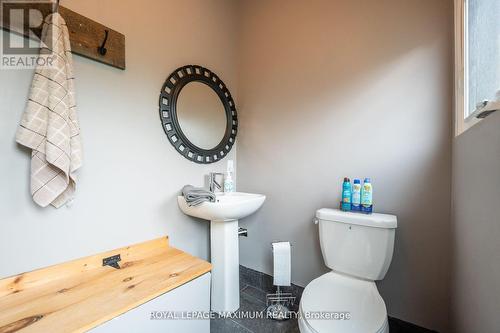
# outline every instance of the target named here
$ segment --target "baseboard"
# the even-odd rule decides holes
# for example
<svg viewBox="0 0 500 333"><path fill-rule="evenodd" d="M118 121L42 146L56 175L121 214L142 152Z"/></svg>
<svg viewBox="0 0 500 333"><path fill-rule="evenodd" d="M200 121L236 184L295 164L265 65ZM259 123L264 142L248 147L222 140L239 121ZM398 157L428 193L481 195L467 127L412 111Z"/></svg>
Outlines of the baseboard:
<svg viewBox="0 0 500 333"><path fill-rule="evenodd" d="M436 331L427 329L411 323L392 317L389 316L390 329L390 333L439 333Z"/></svg>
<svg viewBox="0 0 500 333"><path fill-rule="evenodd" d="M248 286L259 289L267 293L274 293L277 287L273 285L273 278L271 275L248 268L244 266L240 265L240 288L242 289ZM430 330L408 322L389 316L390 333L439 333L436 331ZM282 287L283 292L290 292L297 298L297 305L300 301L304 287L293 284L289 287Z"/></svg>
<svg viewBox="0 0 500 333"><path fill-rule="evenodd" d="M255 288L259 289L267 293L272 293L276 292L276 286L273 285L273 277L270 275L240 265L240 287L241 289L247 286L251 286ZM297 305L300 300L304 287L293 284L288 287L281 287L282 292L292 293L296 297Z"/></svg>

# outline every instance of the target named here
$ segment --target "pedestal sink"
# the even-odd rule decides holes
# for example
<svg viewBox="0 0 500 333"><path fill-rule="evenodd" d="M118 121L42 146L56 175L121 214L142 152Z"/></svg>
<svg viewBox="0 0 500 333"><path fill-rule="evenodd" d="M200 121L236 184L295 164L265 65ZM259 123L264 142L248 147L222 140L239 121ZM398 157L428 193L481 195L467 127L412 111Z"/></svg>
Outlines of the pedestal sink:
<svg viewBox="0 0 500 333"><path fill-rule="evenodd" d="M216 195L216 202L206 202L198 206L190 207L187 204L183 196L178 196L178 205L185 214L210 221L210 240L212 271L211 298L211 307L212 311L221 312L233 312L239 309L239 253L238 230L238 220L254 213L261 207L266 198L265 195L236 192L231 193L221 193Z"/></svg>

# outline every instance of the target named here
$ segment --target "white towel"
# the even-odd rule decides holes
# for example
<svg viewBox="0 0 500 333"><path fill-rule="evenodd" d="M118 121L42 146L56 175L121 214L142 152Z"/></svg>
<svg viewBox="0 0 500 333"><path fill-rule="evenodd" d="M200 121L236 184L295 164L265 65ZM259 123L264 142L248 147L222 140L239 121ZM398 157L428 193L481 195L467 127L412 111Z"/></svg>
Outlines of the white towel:
<svg viewBox="0 0 500 333"><path fill-rule="evenodd" d="M82 151L80 133L76 112L72 58L68 31L65 21L57 12L46 17L43 24L41 52L46 51L52 47L53 63L51 67L37 67L33 79L26 108L16 135L16 141L22 145L32 149L31 166L31 192L33 199L38 205L45 207L51 204L56 208L60 207L73 197L75 191L76 179L75 171L82 166Z"/></svg>

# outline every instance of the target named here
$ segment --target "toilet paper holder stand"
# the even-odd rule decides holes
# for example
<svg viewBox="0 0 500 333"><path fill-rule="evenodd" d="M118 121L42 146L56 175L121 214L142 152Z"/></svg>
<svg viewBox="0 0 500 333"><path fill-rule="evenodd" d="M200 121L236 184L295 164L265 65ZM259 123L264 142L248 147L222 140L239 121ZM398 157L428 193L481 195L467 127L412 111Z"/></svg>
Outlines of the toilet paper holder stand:
<svg viewBox="0 0 500 333"><path fill-rule="evenodd" d="M290 307L293 307L296 299L291 292L282 293L281 286L277 286L276 285L277 289L276 293L268 294L266 296L266 304L267 306L266 311L268 318L280 321L289 320L292 316L292 312L290 311ZM271 250L272 248L272 244L271 242ZM292 247L292 244L289 245Z"/></svg>
<svg viewBox="0 0 500 333"><path fill-rule="evenodd" d="M292 317L292 313L289 308L295 305L296 296L295 298L292 293L286 293L282 292L280 286L277 286L277 292L273 294L266 294L266 303L267 307L266 309L267 317L275 320L282 321L290 319Z"/></svg>

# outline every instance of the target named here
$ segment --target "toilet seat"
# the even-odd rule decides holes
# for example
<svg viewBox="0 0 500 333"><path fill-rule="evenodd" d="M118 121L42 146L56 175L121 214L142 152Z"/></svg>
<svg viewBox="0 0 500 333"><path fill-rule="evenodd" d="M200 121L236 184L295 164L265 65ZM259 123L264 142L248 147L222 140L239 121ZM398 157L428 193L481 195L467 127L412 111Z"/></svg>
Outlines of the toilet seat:
<svg viewBox="0 0 500 333"><path fill-rule="evenodd" d="M329 272L314 280L306 286L300 302L299 319L299 326L301 333L379 333L388 332L387 311L383 300L378 291L374 282L363 280L333 272ZM349 312L351 319L318 319L316 315L322 312L337 312L341 313Z"/></svg>

